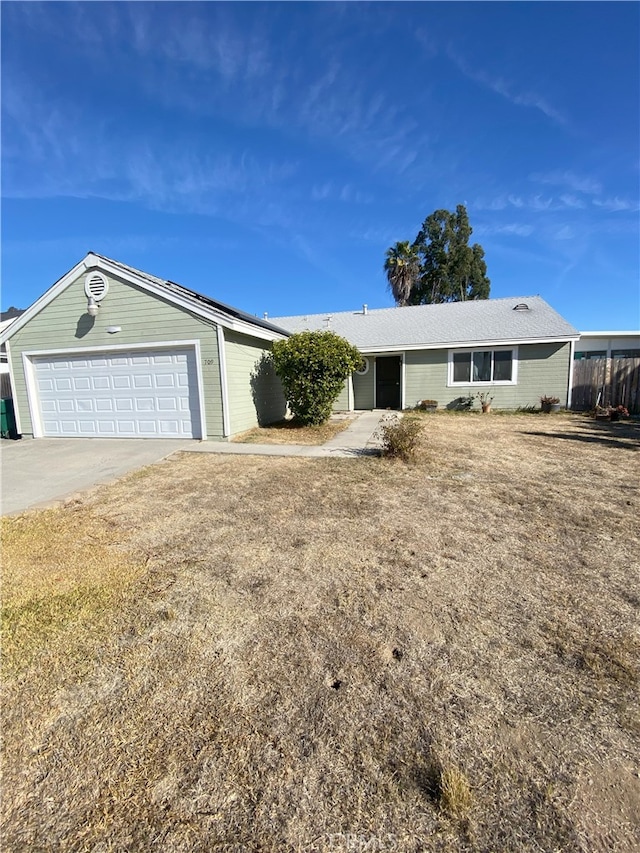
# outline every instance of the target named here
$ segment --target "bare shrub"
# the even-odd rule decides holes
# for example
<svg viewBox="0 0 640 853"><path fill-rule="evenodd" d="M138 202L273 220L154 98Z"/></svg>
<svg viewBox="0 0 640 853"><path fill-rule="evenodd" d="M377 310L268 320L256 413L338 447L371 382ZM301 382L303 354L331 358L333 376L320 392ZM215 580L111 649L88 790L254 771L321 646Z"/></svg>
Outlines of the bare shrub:
<svg viewBox="0 0 640 853"><path fill-rule="evenodd" d="M411 462L415 461L418 442L423 429L423 423L416 417L404 417L402 418L394 418L391 422L383 423L379 429L383 455L387 457L398 458L405 462Z"/></svg>

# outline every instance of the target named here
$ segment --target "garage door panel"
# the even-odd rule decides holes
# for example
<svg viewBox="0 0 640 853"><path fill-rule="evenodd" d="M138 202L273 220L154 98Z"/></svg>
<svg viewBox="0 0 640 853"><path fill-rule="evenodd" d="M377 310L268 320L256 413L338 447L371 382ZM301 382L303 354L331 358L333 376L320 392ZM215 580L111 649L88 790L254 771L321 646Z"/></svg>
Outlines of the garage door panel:
<svg viewBox="0 0 640 853"><path fill-rule="evenodd" d="M148 389L153 387L153 378L149 375L133 375L133 387L135 388Z"/></svg>
<svg viewBox="0 0 640 853"><path fill-rule="evenodd" d="M114 354L34 358L34 364L38 403L44 434L49 436L162 437L200 437L200 415L195 350L188 349Z"/></svg>
<svg viewBox="0 0 640 853"><path fill-rule="evenodd" d="M176 384L175 377L173 374L166 374L156 374L155 379L155 384L157 388L174 388Z"/></svg>

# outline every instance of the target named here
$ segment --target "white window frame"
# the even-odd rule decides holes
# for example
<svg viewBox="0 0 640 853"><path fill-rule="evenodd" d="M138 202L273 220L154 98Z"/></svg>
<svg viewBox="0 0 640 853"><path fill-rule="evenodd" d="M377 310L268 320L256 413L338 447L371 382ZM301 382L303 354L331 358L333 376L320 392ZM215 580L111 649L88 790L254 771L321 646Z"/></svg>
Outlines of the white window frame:
<svg viewBox="0 0 640 853"><path fill-rule="evenodd" d="M506 346L481 347L449 349L448 353L448 376L447 387L486 387L509 386L517 385L518 363L518 345ZM512 375L511 380L504 380L474 381L471 376L468 381L458 382L454 382L454 355L462 353L470 355L472 366L474 354L488 352L492 353L491 364L491 371L493 376L494 364L493 352L511 351L512 355Z"/></svg>

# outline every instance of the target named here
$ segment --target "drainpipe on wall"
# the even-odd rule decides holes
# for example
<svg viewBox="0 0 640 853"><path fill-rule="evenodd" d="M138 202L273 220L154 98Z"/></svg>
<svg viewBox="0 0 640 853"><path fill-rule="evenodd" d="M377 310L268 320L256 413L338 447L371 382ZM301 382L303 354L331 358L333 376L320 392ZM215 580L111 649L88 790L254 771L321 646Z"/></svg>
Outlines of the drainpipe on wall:
<svg viewBox="0 0 640 853"><path fill-rule="evenodd" d="M229 405L225 346L224 331L222 325L216 324L217 335L219 362L221 393L223 412L222 410L223 431L223 435L226 439L230 434L230 428Z"/></svg>
<svg viewBox="0 0 640 853"><path fill-rule="evenodd" d="M575 347L575 341L572 340L570 343L570 361L568 383L567 408L571 409L572 400L573 382L574 361Z"/></svg>

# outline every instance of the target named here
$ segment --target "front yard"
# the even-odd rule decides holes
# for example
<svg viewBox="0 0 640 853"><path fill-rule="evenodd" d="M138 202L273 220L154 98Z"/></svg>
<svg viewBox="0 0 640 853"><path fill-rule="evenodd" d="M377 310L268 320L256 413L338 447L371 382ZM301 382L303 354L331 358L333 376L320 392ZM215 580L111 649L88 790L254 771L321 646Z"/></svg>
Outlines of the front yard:
<svg viewBox="0 0 640 853"><path fill-rule="evenodd" d="M179 851L637 851L640 847L640 715L638 699L640 636L640 427L634 423L604 424L576 416L476 416L428 415L417 465L373 458L319 459L181 454L63 507L4 520L4 710L3 841L6 850Z"/></svg>

